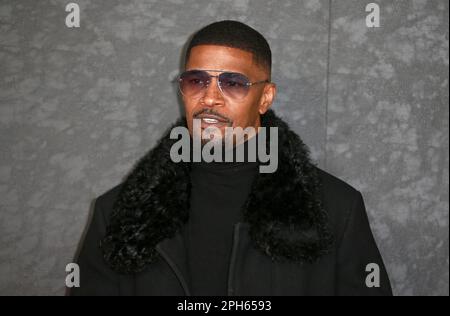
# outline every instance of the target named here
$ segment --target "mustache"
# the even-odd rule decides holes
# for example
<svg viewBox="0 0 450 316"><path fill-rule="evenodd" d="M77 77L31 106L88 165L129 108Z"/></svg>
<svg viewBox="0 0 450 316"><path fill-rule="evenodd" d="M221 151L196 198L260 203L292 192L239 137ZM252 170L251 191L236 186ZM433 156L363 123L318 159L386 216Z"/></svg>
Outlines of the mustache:
<svg viewBox="0 0 450 316"><path fill-rule="evenodd" d="M224 120L228 123L232 123L233 121L229 118L226 116L219 113L214 110L206 108L207 109L202 109L194 113L193 116L194 119L198 117L199 115L204 114L209 114L214 115L218 117L219 117Z"/></svg>

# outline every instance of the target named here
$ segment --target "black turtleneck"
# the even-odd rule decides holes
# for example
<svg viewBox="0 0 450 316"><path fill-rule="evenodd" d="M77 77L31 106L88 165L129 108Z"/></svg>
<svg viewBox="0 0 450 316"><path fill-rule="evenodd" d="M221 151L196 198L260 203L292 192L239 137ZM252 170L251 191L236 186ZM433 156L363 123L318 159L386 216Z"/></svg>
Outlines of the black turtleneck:
<svg viewBox="0 0 450 316"><path fill-rule="evenodd" d="M190 214L185 233L186 237L192 288L191 289L193 295L227 295L227 287L228 271L232 246L234 224L242 220L242 208L250 192L251 186L259 166L257 162L198 162L191 164L191 181Z"/></svg>

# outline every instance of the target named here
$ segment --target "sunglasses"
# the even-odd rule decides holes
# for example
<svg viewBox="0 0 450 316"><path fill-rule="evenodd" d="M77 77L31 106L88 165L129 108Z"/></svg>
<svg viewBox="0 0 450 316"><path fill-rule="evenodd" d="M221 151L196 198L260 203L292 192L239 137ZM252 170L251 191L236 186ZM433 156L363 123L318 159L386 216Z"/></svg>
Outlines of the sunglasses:
<svg viewBox="0 0 450 316"><path fill-rule="evenodd" d="M226 97L238 100L244 99L247 95L251 86L262 83L271 83L267 80L252 82L244 75L240 73L230 72L222 72L216 76L211 75L206 71L215 72L221 72L217 70L190 70L184 72L178 77L179 87L182 94L187 97L200 97L204 94L213 77L217 78L218 87L222 94Z"/></svg>

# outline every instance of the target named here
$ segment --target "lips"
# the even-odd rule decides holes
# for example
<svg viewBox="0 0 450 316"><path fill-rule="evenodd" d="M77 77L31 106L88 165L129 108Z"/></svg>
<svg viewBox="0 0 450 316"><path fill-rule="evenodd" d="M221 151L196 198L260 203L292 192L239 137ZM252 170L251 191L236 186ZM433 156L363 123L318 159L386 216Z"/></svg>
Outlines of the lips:
<svg viewBox="0 0 450 316"><path fill-rule="evenodd" d="M222 125L228 123L228 120L224 119L221 117L215 115L207 114L202 114L204 115L199 115L195 118L197 119L201 119L202 127L204 126L215 125Z"/></svg>
<svg viewBox="0 0 450 316"><path fill-rule="evenodd" d="M224 123L228 122L227 120L221 117L215 115L209 114L201 114L203 115L198 115L196 118L204 120L213 120L217 122L220 122Z"/></svg>
<svg viewBox="0 0 450 316"><path fill-rule="evenodd" d="M208 124L217 124L219 121L217 119L211 118L202 118L202 122L203 121Z"/></svg>

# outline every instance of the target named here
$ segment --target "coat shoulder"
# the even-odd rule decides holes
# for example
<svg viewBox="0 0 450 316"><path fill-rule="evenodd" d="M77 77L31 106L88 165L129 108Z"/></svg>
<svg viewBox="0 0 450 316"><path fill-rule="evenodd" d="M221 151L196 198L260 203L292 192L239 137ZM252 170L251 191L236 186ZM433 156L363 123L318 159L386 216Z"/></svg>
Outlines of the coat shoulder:
<svg viewBox="0 0 450 316"><path fill-rule="evenodd" d="M345 228L348 219L351 215L356 203L362 199L361 193L355 188L343 180L321 169L316 167L319 180L322 184L321 191L322 203L329 217L335 236L341 236Z"/></svg>
<svg viewBox="0 0 450 316"><path fill-rule="evenodd" d="M348 198L355 199L360 193L358 190L343 180L317 167L316 166L316 171L319 178L323 186L324 193L327 195L334 192L334 195L339 196L344 199Z"/></svg>

